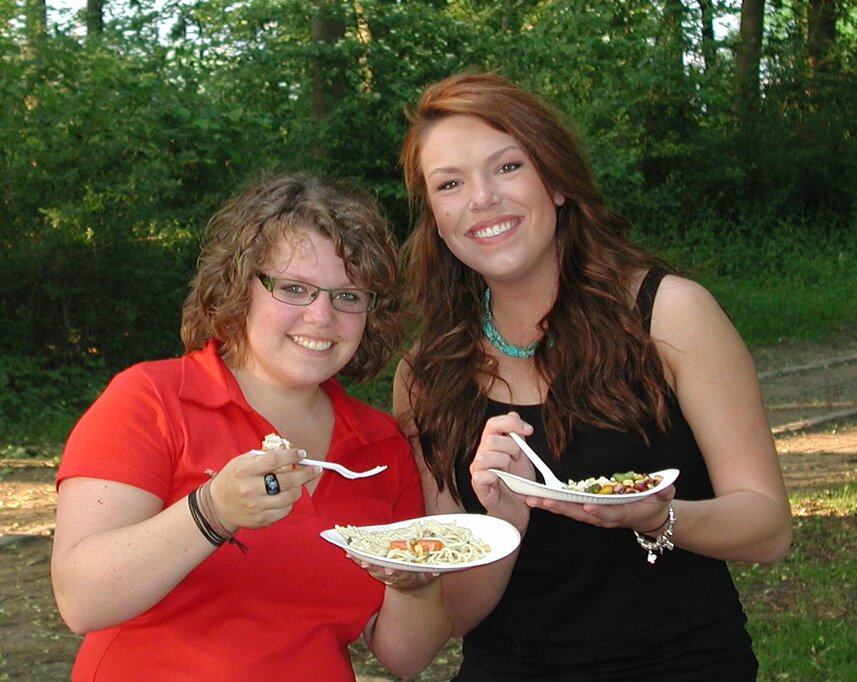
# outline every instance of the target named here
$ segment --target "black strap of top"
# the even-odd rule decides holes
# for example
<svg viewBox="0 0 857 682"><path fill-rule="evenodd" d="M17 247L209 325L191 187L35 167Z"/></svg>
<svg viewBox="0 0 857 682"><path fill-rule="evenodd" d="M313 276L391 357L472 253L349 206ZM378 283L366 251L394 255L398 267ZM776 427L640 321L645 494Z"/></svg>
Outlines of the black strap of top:
<svg viewBox="0 0 857 682"><path fill-rule="evenodd" d="M669 273L666 269L655 267L649 270L645 276L640 286L636 300L636 306L640 313L644 331L648 334L650 333L651 322L654 299L662 279Z"/></svg>

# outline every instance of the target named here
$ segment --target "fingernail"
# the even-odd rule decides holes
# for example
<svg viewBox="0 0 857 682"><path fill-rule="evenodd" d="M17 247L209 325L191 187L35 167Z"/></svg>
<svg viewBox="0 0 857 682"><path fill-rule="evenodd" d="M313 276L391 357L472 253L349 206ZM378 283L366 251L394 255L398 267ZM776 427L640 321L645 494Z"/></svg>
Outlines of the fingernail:
<svg viewBox="0 0 857 682"><path fill-rule="evenodd" d="M302 449L300 449L297 451L297 455L301 458L305 458L307 455L306 451Z"/></svg>

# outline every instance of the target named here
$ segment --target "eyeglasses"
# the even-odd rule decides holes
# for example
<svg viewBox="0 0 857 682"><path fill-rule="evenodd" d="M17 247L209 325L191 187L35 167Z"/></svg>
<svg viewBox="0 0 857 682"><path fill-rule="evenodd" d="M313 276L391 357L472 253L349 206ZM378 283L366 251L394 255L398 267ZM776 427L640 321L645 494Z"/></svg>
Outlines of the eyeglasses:
<svg viewBox="0 0 857 682"><path fill-rule="evenodd" d="M258 272L257 276L261 283L271 294L278 301L292 305L301 306L308 306L315 300L322 291L329 294L332 306L339 311L349 313L363 313L373 309L377 300L377 292L360 289L349 288L328 289L296 280L274 278Z"/></svg>

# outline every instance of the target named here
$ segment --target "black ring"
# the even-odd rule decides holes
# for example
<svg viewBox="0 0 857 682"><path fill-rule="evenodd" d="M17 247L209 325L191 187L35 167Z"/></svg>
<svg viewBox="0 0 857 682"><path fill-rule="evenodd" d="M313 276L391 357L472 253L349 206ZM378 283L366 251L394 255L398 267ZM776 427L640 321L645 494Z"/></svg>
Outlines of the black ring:
<svg viewBox="0 0 857 682"><path fill-rule="evenodd" d="M274 473L268 473L264 475L264 482L267 495L275 495L281 492L279 481Z"/></svg>

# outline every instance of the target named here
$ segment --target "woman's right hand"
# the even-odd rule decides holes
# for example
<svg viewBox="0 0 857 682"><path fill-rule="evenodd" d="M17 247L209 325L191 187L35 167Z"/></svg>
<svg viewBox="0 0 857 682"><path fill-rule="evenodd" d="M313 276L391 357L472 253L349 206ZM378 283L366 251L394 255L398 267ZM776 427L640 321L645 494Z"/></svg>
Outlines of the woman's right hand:
<svg viewBox="0 0 857 682"><path fill-rule="evenodd" d="M253 450L237 456L228 462L211 482L211 497L217 517L226 529L233 532L239 528L258 528L267 526L287 516L302 493L302 486L319 476L322 469L316 466L300 466L296 464L307 454L302 450L282 447L266 451ZM272 472L278 481L280 493L268 494L264 477Z"/></svg>
<svg viewBox="0 0 857 682"><path fill-rule="evenodd" d="M523 533L528 525L530 511L522 497L510 491L490 469L496 469L510 472L529 479L534 479L535 475L532 465L508 434L514 432L524 436L532 434L533 428L528 424L514 411L507 414L490 418L486 422L476 454L470 467L473 489L482 504L490 515L507 520Z"/></svg>

